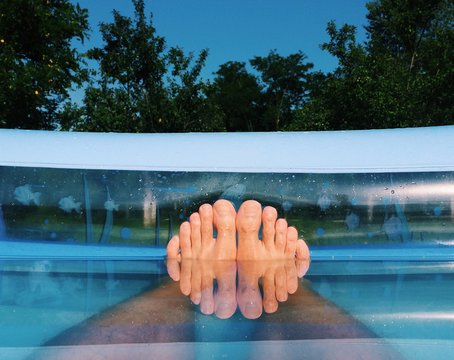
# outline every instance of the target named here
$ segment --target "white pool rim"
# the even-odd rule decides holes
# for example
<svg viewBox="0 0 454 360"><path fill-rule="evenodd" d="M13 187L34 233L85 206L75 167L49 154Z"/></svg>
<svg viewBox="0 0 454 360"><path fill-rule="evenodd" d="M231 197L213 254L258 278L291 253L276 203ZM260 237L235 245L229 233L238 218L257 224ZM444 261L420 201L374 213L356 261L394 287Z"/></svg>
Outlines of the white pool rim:
<svg viewBox="0 0 454 360"><path fill-rule="evenodd" d="M118 170L219 172L268 173L362 173L454 171L454 125L440 127L350 131L249 133L205 133L159 134L93 133L48 131L0 130L0 166L39 167L81 169L107 169Z"/></svg>

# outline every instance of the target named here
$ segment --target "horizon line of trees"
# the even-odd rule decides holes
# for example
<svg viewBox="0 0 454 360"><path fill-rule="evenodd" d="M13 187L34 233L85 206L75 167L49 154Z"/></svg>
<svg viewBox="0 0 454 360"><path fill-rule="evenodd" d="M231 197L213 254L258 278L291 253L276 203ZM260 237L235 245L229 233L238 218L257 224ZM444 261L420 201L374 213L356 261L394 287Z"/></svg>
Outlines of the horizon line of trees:
<svg viewBox="0 0 454 360"><path fill-rule="evenodd" d="M356 27L346 24L339 27L333 22L329 22L326 29L330 40L320 46L339 61L336 70L327 73L316 71L302 51L284 57L273 49L265 56L255 56L247 63L232 60L220 65L211 80L202 80L201 75L209 51L205 49L196 54L186 52L180 47L167 48L165 38L159 35L153 25L152 14L146 16L144 0L132 0L135 11L131 18L113 10L113 22L99 24L103 45L81 54L75 47L74 41L84 42L89 36L88 10L68 0L11 0L0 2L0 128L76 130L81 131L138 132L336 130L426 126L454 124L453 87L454 3L450 0L373 0L367 3L366 41L360 44L356 38ZM83 88L84 94L81 104L72 102L70 95L75 86Z"/></svg>

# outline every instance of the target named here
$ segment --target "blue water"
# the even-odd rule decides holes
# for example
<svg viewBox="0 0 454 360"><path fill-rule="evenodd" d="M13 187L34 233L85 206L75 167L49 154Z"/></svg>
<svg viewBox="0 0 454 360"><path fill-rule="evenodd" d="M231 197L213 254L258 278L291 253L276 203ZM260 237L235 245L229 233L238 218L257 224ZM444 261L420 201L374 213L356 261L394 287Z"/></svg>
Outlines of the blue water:
<svg viewBox="0 0 454 360"><path fill-rule="evenodd" d="M317 304L298 304L290 299L279 304L278 312L273 315L264 314L257 320L246 319L238 310L228 321L201 314L197 306L192 305L193 319L190 323L172 324L192 334L189 341L145 343L117 343L114 347L117 354L136 354L138 358L145 348L149 354L178 356L184 354L188 358L257 358L265 354L269 358L301 358L301 350L311 358L336 358L342 351L374 354L389 358L428 359L450 358L454 353L454 262L347 261L313 261L300 286L325 300L326 315L331 308L338 309L366 334L353 338L343 335L343 325L329 319L303 322L296 320L295 312L304 311L310 315L318 312ZM52 340L64 331L119 304L132 300L151 290L158 294L169 282L164 261L147 261L19 260L0 261L0 359L44 358L53 352ZM162 299L169 312L179 312L171 307L173 301L191 302L179 293ZM136 326L130 322L120 324L118 331L127 332Z"/></svg>

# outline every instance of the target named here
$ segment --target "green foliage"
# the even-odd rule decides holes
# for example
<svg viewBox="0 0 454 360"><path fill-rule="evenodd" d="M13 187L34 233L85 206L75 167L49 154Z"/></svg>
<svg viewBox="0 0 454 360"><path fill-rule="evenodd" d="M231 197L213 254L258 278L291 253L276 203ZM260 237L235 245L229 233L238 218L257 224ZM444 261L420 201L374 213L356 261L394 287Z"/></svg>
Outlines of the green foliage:
<svg viewBox="0 0 454 360"><path fill-rule="evenodd" d="M264 114L264 122L268 130L280 130L284 127L292 123L294 111L302 106L307 92L307 84L308 70L314 66L310 63L305 63L306 57L302 52L300 52L284 57L276 53L276 51L272 51L265 57L254 57L250 62L254 69L258 71L264 91L263 96L264 105L265 109Z"/></svg>
<svg viewBox="0 0 454 360"><path fill-rule="evenodd" d="M220 66L211 85L207 90L208 96L218 106L222 113L222 117L225 127L229 131L257 131L264 130L261 123L261 88L256 77L250 74L246 69L246 64L241 62L229 62Z"/></svg>
<svg viewBox="0 0 454 360"><path fill-rule="evenodd" d="M203 50L195 61L193 54L185 55L181 48L171 48L168 54L168 60L171 70L171 75L168 80L169 85L168 90L170 100L166 118L169 131L178 132L199 131L197 132L216 131L221 131L225 130L223 119L218 106L209 98L205 94L207 90L207 84L199 78L208 54L208 50Z"/></svg>
<svg viewBox="0 0 454 360"><path fill-rule="evenodd" d="M73 104L66 107L65 128L70 129L88 131L144 132L218 131L223 129L216 107L203 94L205 85L199 77L208 53L205 49L195 60L192 54L186 55L181 48L173 48L166 52L165 38L157 35L151 17L147 19L144 12L144 0L133 0L135 11L134 18L123 16L117 11L113 11L114 19L112 23L101 23L100 29L104 42L103 47L93 49L88 53L89 57L99 63L99 73L95 81L87 88L81 109Z"/></svg>
<svg viewBox="0 0 454 360"><path fill-rule="evenodd" d="M231 61L221 65L211 81L205 81L201 76L209 50L203 50L198 54L186 53L179 47L167 49L165 39L157 34L151 16L145 16L145 0L132 0L135 10L132 18L113 11L113 22L100 24L100 31L105 44L89 51L86 56L98 65L95 70L88 70L83 56L74 49L73 40L85 41L88 30L87 11L67 0L12 0L0 2L0 127L130 132L247 131L355 129L439 125L453 123L454 109L452 98L453 86L454 3L450 0L372 0L367 5L367 39L363 44L357 41L355 27L347 24L339 27L333 22L328 23L326 30L331 40L320 46L338 60L338 67L330 73L314 72L302 51L284 57L273 50L267 56L255 56L246 63ZM79 104L69 102L69 88L86 84L83 102Z"/></svg>
<svg viewBox="0 0 454 360"><path fill-rule="evenodd" d="M453 123L454 109L451 98L453 93L453 19L453 2L448 0L376 0L367 4L369 10L367 32L368 40L364 45L358 44L355 38L355 28L347 24L339 29L332 22L328 24L327 30L331 40L321 46L338 59L339 65L333 73L314 76L311 82L312 93L309 103L300 110L296 120L286 129L297 130L355 129L441 125Z"/></svg>
<svg viewBox="0 0 454 360"><path fill-rule="evenodd" d="M89 58L99 63L99 72L93 81L86 89L81 113L84 115L71 119L71 114L68 114L69 121L65 125L71 129L87 131L117 131L134 132L157 131L162 130L161 123L161 109L165 107L166 97L164 86L164 77L166 72L164 51L165 45L164 38L157 36L151 20L147 22L144 12L144 1L134 0L135 11L134 19L121 15L117 10L113 12L113 23L100 23L100 30L105 45L101 48L94 48L88 52ZM75 112L76 116L81 112Z"/></svg>
<svg viewBox="0 0 454 360"><path fill-rule="evenodd" d="M271 131L280 130L285 126L293 121L294 110L300 108L304 102L307 92L307 83L308 71L313 65L305 62L307 56L300 52L284 57L276 53L276 51L272 51L265 57L255 57L249 61L257 75L253 75L247 71L245 63L237 62L228 62L220 66L209 92L214 101L218 104L224 115L224 120L229 131Z"/></svg>
<svg viewBox="0 0 454 360"><path fill-rule="evenodd" d="M87 74L83 67L82 57L72 46L72 40L84 41L88 31L88 14L86 10L65 0L11 0L0 2L0 127L32 129L51 129L58 126L59 118L58 112L60 104L68 98L68 90L73 84L80 85L86 79Z"/></svg>

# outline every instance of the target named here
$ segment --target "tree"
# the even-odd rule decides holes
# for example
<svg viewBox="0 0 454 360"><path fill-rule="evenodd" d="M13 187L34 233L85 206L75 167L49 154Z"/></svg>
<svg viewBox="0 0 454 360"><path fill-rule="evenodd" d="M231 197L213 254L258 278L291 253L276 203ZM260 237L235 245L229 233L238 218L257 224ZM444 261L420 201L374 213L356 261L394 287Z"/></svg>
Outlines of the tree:
<svg viewBox="0 0 454 360"><path fill-rule="evenodd" d="M227 131L257 131L264 130L263 125L261 121L262 117L261 100L261 88L258 82L258 79L247 71L245 63L231 61L220 66L212 83L208 89L208 97L214 101L219 107L222 112L223 120Z"/></svg>
<svg viewBox="0 0 454 360"><path fill-rule="evenodd" d="M209 98L205 94L207 90L207 85L200 77L201 70L203 69L208 54L208 50L202 50L198 57L194 60L194 54L186 55L181 48L176 47L171 49L168 54L168 60L171 73L168 80L168 91L170 98L170 105L167 116L168 122L167 126L170 131L179 132L196 131L200 132L209 131L223 131L225 128L222 116L217 105Z"/></svg>
<svg viewBox="0 0 454 360"><path fill-rule="evenodd" d="M376 0L367 4L369 11L366 44L358 44L355 38L355 27L346 25L338 29L333 22L328 24L327 30L331 40L321 46L338 59L339 65L333 73L313 75L311 83L311 98L307 105L299 112L296 121L287 129L343 129L400 127L449 124L453 122L454 108L451 100L453 89L452 79L453 71L453 2L448 0Z"/></svg>
<svg viewBox="0 0 454 360"><path fill-rule="evenodd" d="M369 24L367 28L369 36L368 48L371 56L386 58L389 66L386 70L390 72L390 67L396 68L400 75L400 93L406 96L406 105L403 111L413 117L405 119L405 114L400 115L406 126L431 125L438 125L452 123L454 112L453 104L451 99L454 88L452 83L454 64L454 30L452 25L454 21L454 3L450 0L402 0L396 1L383 0L372 2L367 5L369 11L368 18Z"/></svg>
<svg viewBox="0 0 454 360"><path fill-rule="evenodd" d="M309 76L310 100L296 115L296 120L287 127L292 130L320 130L337 129L368 128L370 119L369 109L370 94L369 87L374 85L368 73L367 54L363 46L356 43L356 28L348 24L339 29L333 21L327 24L327 32L330 37L330 41L322 45L323 49L327 51L338 59L339 65L333 73L324 74L319 71Z"/></svg>
<svg viewBox="0 0 454 360"><path fill-rule="evenodd" d="M72 129L94 131L127 131L132 132L157 131L161 129L162 110L165 106L167 98L164 86L164 77L166 72L164 51L165 47L165 39L157 35L152 23L145 18L143 0L133 0L135 11L133 19L122 15L117 11L113 11L113 23L100 23L100 30L104 43L104 47L91 49L88 53L89 58L98 61L99 69L91 85L86 88L82 111L75 111L75 104L65 110L74 110L67 115L69 121L64 125Z"/></svg>
<svg viewBox="0 0 454 360"><path fill-rule="evenodd" d="M73 40L84 41L88 33L88 13L78 5L73 5L67 0L12 0L0 2L0 127L31 129L52 129L58 127L60 104L69 98L68 91L72 85L80 85L88 77L83 65L82 56L73 46Z"/></svg>
<svg viewBox="0 0 454 360"><path fill-rule="evenodd" d="M264 92L263 96L265 111L263 120L266 125L267 130L280 130L292 122L294 111L302 106L307 94L307 85L308 71L314 66L310 63L305 63L306 57L302 52L291 54L286 57L277 54L276 51L272 51L265 57L254 57L250 62L252 66L259 74Z"/></svg>
<svg viewBox="0 0 454 360"><path fill-rule="evenodd" d="M250 60L250 64L258 75L253 75L247 71L245 63L231 61L220 66L210 90L210 95L223 111L226 127L230 131L273 131L280 130L293 121L294 111L302 106L307 96L307 85L308 71L313 65L305 62L307 56L300 52L285 57L280 55L275 51L271 51L266 57L257 56Z"/></svg>
<svg viewBox="0 0 454 360"><path fill-rule="evenodd" d="M73 104L65 108L65 128L89 131L147 132L213 131L222 129L216 109L203 94L204 84L200 79L200 73L205 63L207 51L202 51L196 59L192 54L187 55L179 48L166 49L165 39L157 34L152 21L152 14L148 19L145 14L144 0L133 0L135 10L133 19L125 16L114 10L112 23L101 23L100 29L104 42L103 47L91 49L88 53L89 57L99 63L99 72L91 85L86 90L82 107Z"/></svg>

